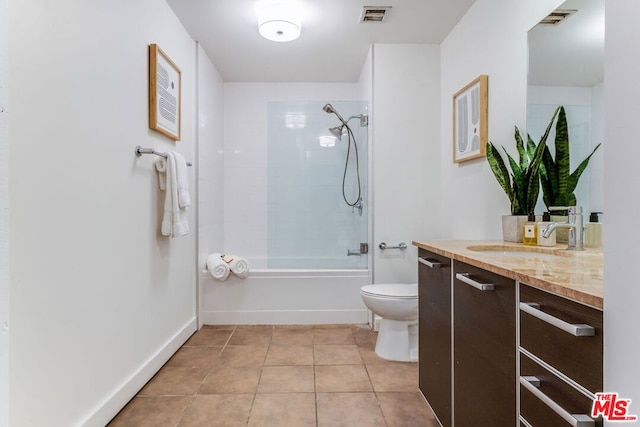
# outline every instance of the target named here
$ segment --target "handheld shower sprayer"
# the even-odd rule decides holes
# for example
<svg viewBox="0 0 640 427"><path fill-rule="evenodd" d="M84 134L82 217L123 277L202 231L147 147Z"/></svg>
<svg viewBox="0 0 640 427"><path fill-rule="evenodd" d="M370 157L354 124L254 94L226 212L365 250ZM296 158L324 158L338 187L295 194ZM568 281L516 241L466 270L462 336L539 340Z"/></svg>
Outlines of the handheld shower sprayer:
<svg viewBox="0 0 640 427"><path fill-rule="evenodd" d="M358 147L355 136L348 124L348 121L354 118L359 118L362 125L367 123L366 115L362 114L350 117L345 121L343 117L339 114L331 104L327 103L322 108L327 114L335 114L342 124L341 125L329 128L330 133L337 139L341 140L344 129L346 128L348 139L347 151L342 183L342 192L344 201L348 206L357 208L362 216L362 188L360 180ZM354 202L350 202L347 198L345 188L346 177L349 164L349 160L352 140L355 153L355 159L357 187L357 197Z"/></svg>

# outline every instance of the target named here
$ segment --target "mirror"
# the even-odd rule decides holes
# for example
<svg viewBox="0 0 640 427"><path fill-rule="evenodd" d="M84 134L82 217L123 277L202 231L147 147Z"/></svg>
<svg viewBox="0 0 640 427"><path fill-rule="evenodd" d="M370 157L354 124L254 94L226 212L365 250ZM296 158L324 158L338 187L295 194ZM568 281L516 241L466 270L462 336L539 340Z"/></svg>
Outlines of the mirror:
<svg viewBox="0 0 640 427"><path fill-rule="evenodd" d="M591 153L594 147L604 139L604 93L603 89L604 69L604 0L567 0L547 17L556 20L568 14L560 23L550 24L541 22L528 32L529 56L527 119L527 131L537 144L557 106L564 105L569 129L571 172ZM581 176L575 192L577 204L583 206L585 213L604 210L603 199L603 144L591 159L588 167ZM554 156L554 134L553 129L546 143ZM546 210L541 195L536 210L538 214Z"/></svg>

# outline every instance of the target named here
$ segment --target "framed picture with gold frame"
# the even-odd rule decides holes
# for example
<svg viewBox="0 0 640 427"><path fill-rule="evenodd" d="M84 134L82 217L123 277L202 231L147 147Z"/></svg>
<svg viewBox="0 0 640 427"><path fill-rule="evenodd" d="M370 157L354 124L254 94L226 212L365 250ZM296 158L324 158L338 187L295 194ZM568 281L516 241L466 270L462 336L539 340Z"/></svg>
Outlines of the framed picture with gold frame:
<svg viewBox="0 0 640 427"><path fill-rule="evenodd" d="M181 140L181 70L169 57L163 50L154 43L149 46L149 127L159 132L176 141Z"/></svg>
<svg viewBox="0 0 640 427"><path fill-rule="evenodd" d="M458 163L486 156L486 152L488 117L488 75L481 75L453 95L453 162Z"/></svg>

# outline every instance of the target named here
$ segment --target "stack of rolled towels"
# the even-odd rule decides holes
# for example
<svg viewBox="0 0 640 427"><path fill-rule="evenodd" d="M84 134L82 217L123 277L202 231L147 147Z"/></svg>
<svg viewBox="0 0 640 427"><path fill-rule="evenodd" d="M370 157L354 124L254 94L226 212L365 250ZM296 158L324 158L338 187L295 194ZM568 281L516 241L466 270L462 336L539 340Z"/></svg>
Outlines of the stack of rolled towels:
<svg viewBox="0 0 640 427"><path fill-rule="evenodd" d="M249 273L249 267L246 259L233 255L229 255L217 253L210 254L206 261L206 267L212 276L214 278L220 281L226 280L229 276L231 272L238 277L243 279L247 277Z"/></svg>

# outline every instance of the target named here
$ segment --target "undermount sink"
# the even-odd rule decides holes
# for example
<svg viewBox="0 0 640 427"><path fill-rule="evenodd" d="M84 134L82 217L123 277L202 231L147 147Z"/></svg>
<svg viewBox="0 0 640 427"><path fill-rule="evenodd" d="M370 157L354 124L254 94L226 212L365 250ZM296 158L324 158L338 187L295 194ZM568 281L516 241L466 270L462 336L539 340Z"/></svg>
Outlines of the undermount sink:
<svg viewBox="0 0 640 427"><path fill-rule="evenodd" d="M545 251L538 249L538 250L531 248L508 246L491 246L480 245L476 246L470 246L466 248L472 251L488 255L504 256L509 257L525 257L545 259L553 259L562 256L554 251L556 250L549 250Z"/></svg>

